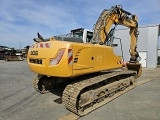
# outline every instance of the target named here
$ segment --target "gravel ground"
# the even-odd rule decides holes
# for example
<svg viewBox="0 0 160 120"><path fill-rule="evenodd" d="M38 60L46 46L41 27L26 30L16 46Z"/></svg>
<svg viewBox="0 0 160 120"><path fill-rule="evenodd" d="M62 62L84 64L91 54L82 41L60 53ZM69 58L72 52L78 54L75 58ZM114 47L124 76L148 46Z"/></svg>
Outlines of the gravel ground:
<svg viewBox="0 0 160 120"><path fill-rule="evenodd" d="M13 61L7 62L0 60L0 120L30 120L28 119L35 120L56 120L69 113L70 113L63 105L59 100L62 94L63 89L60 88L52 93L50 93L43 95L35 91L32 85L32 79L35 74L29 70L26 59L25 61ZM123 95L112 101L100 108L83 117L79 118L81 120L139 120L160 120L160 86L159 88L160 82L160 68L155 69L151 68L143 68L143 75L137 80L150 79L154 80L150 82L137 87Z"/></svg>

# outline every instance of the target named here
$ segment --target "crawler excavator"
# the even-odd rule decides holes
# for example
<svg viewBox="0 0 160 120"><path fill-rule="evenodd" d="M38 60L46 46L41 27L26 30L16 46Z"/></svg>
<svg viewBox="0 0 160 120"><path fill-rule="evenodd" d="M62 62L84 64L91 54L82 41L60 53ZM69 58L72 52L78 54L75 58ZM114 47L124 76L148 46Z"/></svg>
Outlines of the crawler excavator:
<svg viewBox="0 0 160 120"><path fill-rule="evenodd" d="M100 15L95 25L93 32L82 28L71 31L71 36L55 36L48 39L44 39L39 33L38 38L34 38L35 43L31 45L28 54L28 63L31 70L37 74L33 79L33 85L35 89L41 93L45 93L51 90L58 85L66 82L72 80L65 88L62 95L62 101L65 107L69 110L80 116L85 115L99 107L105 104L107 100L114 96L117 96L118 94L126 92L126 90L135 87L136 79L137 77L141 76L142 69L141 64L139 64L138 58L139 56L136 47L137 47L138 27L137 17L126 10L122 9L122 6L116 5L107 10L105 9ZM130 28L130 32L129 32L131 40L130 49L130 59L126 65L126 69L121 70L122 66L122 58L114 54L113 47L113 35L114 27L111 25L120 25L125 26Z"/></svg>

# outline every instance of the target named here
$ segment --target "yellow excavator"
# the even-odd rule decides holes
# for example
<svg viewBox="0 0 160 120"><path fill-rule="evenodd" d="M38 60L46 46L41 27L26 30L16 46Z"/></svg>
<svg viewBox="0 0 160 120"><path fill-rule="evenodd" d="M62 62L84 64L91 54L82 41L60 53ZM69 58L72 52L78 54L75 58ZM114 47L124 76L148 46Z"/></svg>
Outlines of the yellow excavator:
<svg viewBox="0 0 160 120"><path fill-rule="evenodd" d="M55 87L67 81L73 81L68 84L67 83L62 96L62 101L65 107L69 110L80 116L85 115L106 103L107 100L114 96L115 96L128 89L135 87L136 78L140 76L142 72L142 68L138 61L139 56L137 50L138 24L136 15L133 15L129 12L125 10L120 6L116 5L107 10L105 9L100 15L95 25L93 32L89 30L81 28L79 29L71 30L71 34L68 36L54 36L48 39L44 39L38 32L38 38L34 38L35 43L30 46L28 53L28 63L31 70L37 74L33 79L33 85L35 89L41 93L46 93L50 91ZM129 33L131 37L130 52L131 58L126 64L125 69L121 69L122 67L122 57L115 54L113 48L113 35L115 28L113 25L117 26L118 25L126 26L130 28L130 32Z"/></svg>

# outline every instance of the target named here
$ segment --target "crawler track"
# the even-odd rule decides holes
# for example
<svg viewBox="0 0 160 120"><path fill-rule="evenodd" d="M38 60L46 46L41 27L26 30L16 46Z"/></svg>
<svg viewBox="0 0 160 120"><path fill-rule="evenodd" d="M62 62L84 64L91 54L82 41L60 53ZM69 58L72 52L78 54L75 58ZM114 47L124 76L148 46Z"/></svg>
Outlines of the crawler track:
<svg viewBox="0 0 160 120"><path fill-rule="evenodd" d="M80 116L81 116L85 115L103 105L107 103L110 98L112 98L112 99L117 97L131 89L135 87L135 77L136 73L133 71L122 71L118 72L114 72L102 74L94 77L88 78L87 79L81 78L80 82L72 83L74 84L69 84L65 89L63 93L62 100L64 105L67 109Z"/></svg>
<svg viewBox="0 0 160 120"><path fill-rule="evenodd" d="M44 88L46 87L41 83L44 82L40 79L44 76L38 74L34 76L32 80L33 86L37 91L43 94L50 92Z"/></svg>

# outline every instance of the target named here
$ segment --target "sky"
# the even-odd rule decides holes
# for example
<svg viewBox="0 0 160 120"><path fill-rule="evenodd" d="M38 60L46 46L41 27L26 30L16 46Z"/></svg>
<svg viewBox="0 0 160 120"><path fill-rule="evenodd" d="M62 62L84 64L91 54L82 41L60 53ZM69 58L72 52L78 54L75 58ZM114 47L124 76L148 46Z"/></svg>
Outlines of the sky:
<svg viewBox="0 0 160 120"><path fill-rule="evenodd" d="M0 45L11 47L13 47L17 49L22 48L33 43L33 38L37 38L37 32L39 32L44 38L48 38L52 36L65 34L69 33L71 29L82 28L93 29L93 26L96 22L101 12L105 9L109 9L113 6L118 5L122 5L123 9L124 9L132 13L137 15L138 19L139 26L149 25L154 24L160 24L160 0L0 0Z"/></svg>

